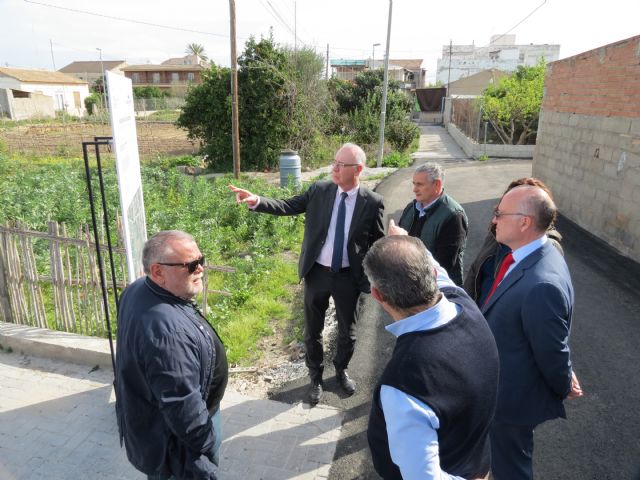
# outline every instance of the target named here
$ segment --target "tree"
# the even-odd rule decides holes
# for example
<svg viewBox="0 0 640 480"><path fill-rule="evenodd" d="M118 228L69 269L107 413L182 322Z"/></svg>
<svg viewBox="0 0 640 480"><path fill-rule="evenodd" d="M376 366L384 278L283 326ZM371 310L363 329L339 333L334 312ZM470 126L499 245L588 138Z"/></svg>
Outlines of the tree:
<svg viewBox="0 0 640 480"><path fill-rule="evenodd" d="M185 52L186 53L190 55L196 55L206 62L208 59L207 55L205 54L204 47L200 44L195 43L191 43L187 45Z"/></svg>
<svg viewBox="0 0 640 480"><path fill-rule="evenodd" d="M287 121L291 116L294 85L286 76L289 69L285 54L277 48L271 37L257 42L252 37L248 40L238 62L239 70L238 77L240 132L240 140L243 168L268 169L277 165L280 151L286 146L288 138ZM189 137L200 140L203 152L207 154L209 165L218 170L228 170L232 165L230 69L213 65L211 69L203 73L203 83L192 88L187 94L182 112L177 121L178 125L188 130Z"/></svg>
<svg viewBox="0 0 640 480"><path fill-rule="evenodd" d="M373 144L377 142L379 131L383 81L383 69L365 70L356 76L353 83L333 78L329 83L329 89L337 104L337 112L333 121L333 129L334 133L348 134L355 142L362 144ZM387 97L385 135L394 146L402 150L406 148L406 138L420 135L416 127L406 118L413 105L413 100L404 92L400 88L400 84L396 81L390 80Z"/></svg>
<svg viewBox="0 0 640 480"><path fill-rule="evenodd" d="M312 162L321 160L326 161L327 156L321 147L321 138L327 131L332 112L335 108L327 88L327 83L322 77L324 72L325 58L309 47L303 47L296 50L289 48L283 48L288 64L287 81L288 97L292 107L290 116L286 118L287 134L287 147L297 150L303 158Z"/></svg>
<svg viewBox="0 0 640 480"><path fill-rule="evenodd" d="M516 72L508 77L503 77L498 84L489 86L483 93L480 103L482 107L483 117L491 123L503 143L521 145L526 144L529 139L535 138L543 93L545 69L544 60L532 67L519 66Z"/></svg>

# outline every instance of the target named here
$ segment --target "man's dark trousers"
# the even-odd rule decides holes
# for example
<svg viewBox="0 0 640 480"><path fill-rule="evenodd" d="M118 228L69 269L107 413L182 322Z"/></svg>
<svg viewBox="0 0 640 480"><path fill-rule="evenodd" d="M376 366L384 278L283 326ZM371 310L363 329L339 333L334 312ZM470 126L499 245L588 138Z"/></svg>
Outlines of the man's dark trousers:
<svg viewBox="0 0 640 480"><path fill-rule="evenodd" d="M336 354L334 360L336 370L346 369L353 354L355 342L356 308L360 292L354 283L348 267L335 273L331 272L329 268L316 264L305 278L304 308L305 312L305 330L306 364L313 381L321 381L324 368L322 334L330 296L334 299L338 329L338 338Z"/></svg>
<svg viewBox="0 0 640 480"><path fill-rule="evenodd" d="M493 480L533 480L533 474L532 461L534 444L533 439L534 426L525 426L513 425L494 420L490 431L492 476Z"/></svg>

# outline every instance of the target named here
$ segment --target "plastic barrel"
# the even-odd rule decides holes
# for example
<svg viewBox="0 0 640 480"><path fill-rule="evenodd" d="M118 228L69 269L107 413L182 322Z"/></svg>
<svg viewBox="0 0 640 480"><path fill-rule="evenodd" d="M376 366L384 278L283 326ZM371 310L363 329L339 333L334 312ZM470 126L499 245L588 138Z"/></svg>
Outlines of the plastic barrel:
<svg viewBox="0 0 640 480"><path fill-rule="evenodd" d="M279 159L280 175L280 183L281 187L285 187L289 186L289 178L291 177L292 182L295 187L299 187L301 183L301 160L296 151L292 150L282 150Z"/></svg>

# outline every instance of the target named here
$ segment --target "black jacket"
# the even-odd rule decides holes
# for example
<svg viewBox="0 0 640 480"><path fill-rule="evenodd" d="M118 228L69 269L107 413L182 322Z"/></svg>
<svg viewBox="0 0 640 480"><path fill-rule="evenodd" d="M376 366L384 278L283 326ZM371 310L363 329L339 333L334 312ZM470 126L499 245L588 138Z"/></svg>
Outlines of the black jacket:
<svg viewBox="0 0 640 480"><path fill-rule="evenodd" d="M120 298L118 317L116 380L116 410L120 432L125 444L129 461L139 470L147 474L173 475L178 478L217 479L217 467L210 458L216 435L211 424L207 407L207 396L213 395L220 400L226 386L226 356L223 349L216 352L214 340L203 324L203 319L189 302L175 296L155 284L146 276L128 286ZM216 364L225 370L216 392L210 392Z"/></svg>
<svg viewBox="0 0 640 480"><path fill-rule="evenodd" d="M303 278L308 274L320 254L323 245L326 239L338 186L332 182L322 181L313 184L302 194L286 199L279 200L261 196L257 211L277 215L295 215L305 213L305 226L304 237L299 260L299 278ZM347 249L352 278L359 290L368 294L370 287L362 266L364 256L375 241L384 236L384 229L382 221L384 207L382 197L369 189L360 186L347 239Z"/></svg>

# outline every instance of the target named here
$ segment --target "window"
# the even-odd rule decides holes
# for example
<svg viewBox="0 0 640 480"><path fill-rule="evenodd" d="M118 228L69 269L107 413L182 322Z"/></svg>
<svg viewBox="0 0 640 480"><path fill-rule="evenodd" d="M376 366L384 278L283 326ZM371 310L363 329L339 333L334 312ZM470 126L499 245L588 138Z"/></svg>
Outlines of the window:
<svg viewBox="0 0 640 480"><path fill-rule="evenodd" d="M160 73L153 73L152 76L152 80L154 84L159 84L160 82Z"/></svg>
<svg viewBox="0 0 640 480"><path fill-rule="evenodd" d="M195 80L195 74L192 72L188 72L187 76L187 80L190 82L196 81Z"/></svg>
<svg viewBox="0 0 640 480"><path fill-rule="evenodd" d="M171 80L173 83L178 82L179 82L179 73L175 72L171 73Z"/></svg>
<svg viewBox="0 0 640 480"><path fill-rule="evenodd" d="M140 74L138 73L133 73L132 76L132 83L140 83Z"/></svg>
<svg viewBox="0 0 640 480"><path fill-rule="evenodd" d="M80 92L76 91L73 92L74 101L74 105L76 109L82 109L81 100Z"/></svg>

